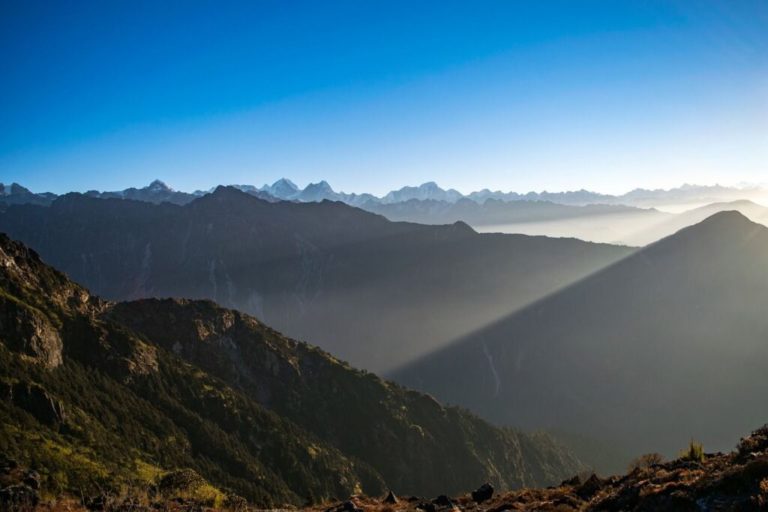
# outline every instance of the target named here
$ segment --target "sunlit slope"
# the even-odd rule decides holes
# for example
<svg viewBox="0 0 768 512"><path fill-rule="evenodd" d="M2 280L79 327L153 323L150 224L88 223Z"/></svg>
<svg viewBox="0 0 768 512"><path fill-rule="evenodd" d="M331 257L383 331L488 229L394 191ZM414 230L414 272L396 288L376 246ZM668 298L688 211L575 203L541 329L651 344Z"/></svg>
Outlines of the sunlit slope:
<svg viewBox="0 0 768 512"><path fill-rule="evenodd" d="M434 394L437 398L462 405L495 422L572 432L598 439L615 439L631 453L657 450L672 452L695 436L711 449L726 449L735 437L768 416L768 375L765 370L768 366L768 228L752 222L737 212L722 212L643 249L624 260L560 292L456 341L452 346L428 356L394 374L396 380Z"/></svg>
<svg viewBox="0 0 768 512"><path fill-rule="evenodd" d="M737 201L713 203L672 215L659 222L649 224L645 229L637 230L627 235L627 242L631 245L645 245L656 241L672 234L683 228L693 225L702 221L713 214L724 211L737 211L753 221L768 226L768 208L748 200L735 200Z"/></svg>
<svg viewBox="0 0 768 512"><path fill-rule="evenodd" d="M113 300L168 296L212 299L223 305L252 314L295 338L310 340L351 363L372 370L392 369L528 304L630 254L632 249L570 240L554 240L541 237L478 234L464 223L437 226L400 223L339 203L269 203L231 188L222 188L185 206L96 199L73 194L59 198L49 207L13 206L0 215L0 228L39 251L48 261L95 291Z"/></svg>
<svg viewBox="0 0 768 512"><path fill-rule="evenodd" d="M609 207L562 207L552 210L552 214L546 217L538 216L521 217L510 212L505 216L499 216L492 222L487 219L476 216L470 224L480 232L493 232L514 233L555 237L572 237L594 242L626 244L632 246L644 246L657 241L674 233L679 230L702 221L709 216L721 211L738 211L754 221L768 226L768 208L748 200L714 203L676 213L671 213L655 210Z"/></svg>

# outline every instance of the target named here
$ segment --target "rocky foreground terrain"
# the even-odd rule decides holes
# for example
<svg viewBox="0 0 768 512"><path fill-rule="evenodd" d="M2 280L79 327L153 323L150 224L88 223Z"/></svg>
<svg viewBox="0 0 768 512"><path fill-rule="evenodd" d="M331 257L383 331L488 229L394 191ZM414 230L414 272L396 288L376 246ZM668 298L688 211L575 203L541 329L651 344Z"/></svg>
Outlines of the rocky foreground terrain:
<svg viewBox="0 0 768 512"><path fill-rule="evenodd" d="M700 454L694 449L667 463L655 463L653 457L641 458L634 468L625 475L600 478L593 474L585 478L576 475L557 486L524 489L505 493L495 493L492 485L484 484L470 494L453 497L439 496L435 499L415 496L398 496L391 492L383 497L351 496L345 501L323 503L302 509L313 512L459 512L550 511L757 511L768 510L768 424L740 441L734 453ZM120 495L103 495L92 497L67 496L44 500L39 493L39 477L35 471L19 467L16 462L5 459L0 462L0 507L10 511L82 511L89 510L112 511L236 511L259 510L249 506L244 499L230 498L217 502L215 497L204 497L206 481L190 470L169 473L148 489L124 490ZM283 510L302 510L295 507L288 507Z"/></svg>

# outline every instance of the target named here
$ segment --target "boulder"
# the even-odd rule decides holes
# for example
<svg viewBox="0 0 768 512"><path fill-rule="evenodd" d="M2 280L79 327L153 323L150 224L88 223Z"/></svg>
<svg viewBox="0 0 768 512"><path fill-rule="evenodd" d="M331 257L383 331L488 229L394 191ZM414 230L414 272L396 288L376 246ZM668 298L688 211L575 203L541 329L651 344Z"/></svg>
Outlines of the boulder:
<svg viewBox="0 0 768 512"><path fill-rule="evenodd" d="M233 512L237 512L246 511L248 503L246 499L238 495L230 494L226 496L224 504L224 508L228 510Z"/></svg>
<svg viewBox="0 0 768 512"><path fill-rule="evenodd" d="M434 503L428 502L422 502L415 506L417 507L414 508L421 510L425 512L436 512L436 507Z"/></svg>
<svg viewBox="0 0 768 512"><path fill-rule="evenodd" d="M578 474L572 477L572 478L562 481L560 485L563 486L569 486L573 487L580 486L582 482L581 483L581 479Z"/></svg>
<svg viewBox="0 0 768 512"><path fill-rule="evenodd" d="M23 484L16 484L0 489L0 509L5 510L18 510L33 509L39 503L39 495L37 491Z"/></svg>
<svg viewBox="0 0 768 512"><path fill-rule="evenodd" d="M398 500L394 493L390 490L385 498L384 498L382 502L388 504L397 504Z"/></svg>
<svg viewBox="0 0 768 512"><path fill-rule="evenodd" d="M182 469L167 473L162 477L158 483L158 489L161 494L166 496L178 493L184 493L196 490L207 483L203 477L193 470L189 469Z"/></svg>
<svg viewBox="0 0 768 512"><path fill-rule="evenodd" d="M476 490L471 493L472 499L477 503L481 503L487 500L491 499L494 493L494 487L489 483L485 483Z"/></svg>
<svg viewBox="0 0 768 512"><path fill-rule="evenodd" d="M587 500L594 496L598 491L602 488L603 484L599 477L593 474L582 484L576 488L575 493L581 498Z"/></svg>
<svg viewBox="0 0 768 512"><path fill-rule="evenodd" d="M35 471L29 471L25 476L22 483L33 489L37 491L40 489L40 475Z"/></svg>
<svg viewBox="0 0 768 512"><path fill-rule="evenodd" d="M451 499L445 495L440 495L432 501L433 504L440 507L453 508L454 505Z"/></svg>
<svg viewBox="0 0 768 512"><path fill-rule="evenodd" d="M359 508L355 502L351 500L347 500L338 507L336 509L337 512L363 512L361 508Z"/></svg>

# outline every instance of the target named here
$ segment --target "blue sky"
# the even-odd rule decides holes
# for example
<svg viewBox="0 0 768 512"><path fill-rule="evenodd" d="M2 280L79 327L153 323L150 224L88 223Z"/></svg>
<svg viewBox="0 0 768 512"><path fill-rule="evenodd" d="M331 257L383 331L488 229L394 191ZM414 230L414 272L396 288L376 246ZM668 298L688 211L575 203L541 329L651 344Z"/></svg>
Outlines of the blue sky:
<svg viewBox="0 0 768 512"><path fill-rule="evenodd" d="M301 185L324 178L341 191L382 193L399 186L433 180L465 192L485 187L517 191L585 188L618 193L634 187L670 187L685 183L768 182L768 1L525 1L173 2L47 2L0 0L0 182L18 181L36 191L109 190L141 185L157 177L182 190L205 189L220 183L262 184L286 175Z"/></svg>

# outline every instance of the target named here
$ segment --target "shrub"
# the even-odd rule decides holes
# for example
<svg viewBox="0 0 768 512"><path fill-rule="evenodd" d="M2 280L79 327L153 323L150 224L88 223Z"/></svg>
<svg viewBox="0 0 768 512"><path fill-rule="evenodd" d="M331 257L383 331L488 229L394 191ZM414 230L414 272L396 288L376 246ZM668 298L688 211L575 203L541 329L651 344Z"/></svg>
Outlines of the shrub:
<svg viewBox="0 0 768 512"><path fill-rule="evenodd" d="M680 454L680 459L682 460L700 462L704 462L705 456L703 449L703 445L697 441L691 440L687 449L683 450Z"/></svg>
<svg viewBox="0 0 768 512"><path fill-rule="evenodd" d="M636 458L631 461L628 468L628 471L631 472L636 469L646 469L663 462L663 456L658 453L647 453Z"/></svg>

